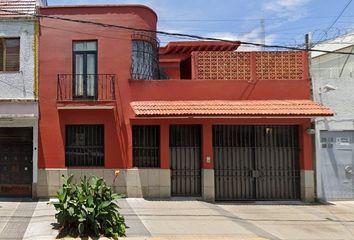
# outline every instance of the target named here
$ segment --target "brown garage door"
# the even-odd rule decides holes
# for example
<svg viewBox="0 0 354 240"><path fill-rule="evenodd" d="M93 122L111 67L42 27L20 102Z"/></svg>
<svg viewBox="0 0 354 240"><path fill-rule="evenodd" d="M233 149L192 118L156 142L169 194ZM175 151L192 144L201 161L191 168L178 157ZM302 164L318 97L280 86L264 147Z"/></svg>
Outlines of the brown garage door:
<svg viewBox="0 0 354 240"><path fill-rule="evenodd" d="M215 191L217 200L291 200L300 198L300 182L299 159L298 134L297 126L277 125L259 126L249 125L245 126L235 125L217 125L213 127L213 141L215 172Z"/></svg>
<svg viewBox="0 0 354 240"><path fill-rule="evenodd" d="M32 190L32 163L33 145L32 141L33 135L33 128L0 128L0 197L27 197L31 196Z"/></svg>

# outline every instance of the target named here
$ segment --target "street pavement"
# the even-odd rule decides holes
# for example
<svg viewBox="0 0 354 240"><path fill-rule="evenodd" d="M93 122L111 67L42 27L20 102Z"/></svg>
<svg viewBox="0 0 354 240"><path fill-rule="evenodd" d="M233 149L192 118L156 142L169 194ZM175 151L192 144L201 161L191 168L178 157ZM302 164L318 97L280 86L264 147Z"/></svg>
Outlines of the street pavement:
<svg viewBox="0 0 354 240"><path fill-rule="evenodd" d="M272 239L317 240L354 239L354 201L346 201L312 205L299 202L290 202L220 203L213 204L200 201L184 199L172 200L151 200L130 198L119 200L121 212L125 217L128 228L127 233L128 239L148 239L152 240L175 239L214 239L218 240L237 239L253 240ZM45 201L35 201L12 199L0 199L0 240L27 239L33 240L52 239L58 237L58 232L55 228L54 208Z"/></svg>

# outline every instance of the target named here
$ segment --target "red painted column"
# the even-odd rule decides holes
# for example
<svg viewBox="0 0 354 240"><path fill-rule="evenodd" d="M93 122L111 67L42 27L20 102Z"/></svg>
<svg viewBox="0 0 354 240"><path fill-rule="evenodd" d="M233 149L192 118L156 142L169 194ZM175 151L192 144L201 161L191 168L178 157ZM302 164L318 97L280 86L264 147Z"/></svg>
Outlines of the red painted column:
<svg viewBox="0 0 354 240"><path fill-rule="evenodd" d="M127 156L128 158L126 164L126 168L133 168L133 147L132 130L132 125L128 124L126 126L126 136L127 142L126 147L127 145L127 151L128 151L125 155L123 152L123 156ZM123 137L122 136L121 141L124 141L124 134ZM124 144L123 145L124 147Z"/></svg>
<svg viewBox="0 0 354 240"><path fill-rule="evenodd" d="M303 170L312 170L313 168L312 149L312 136L306 132L306 129L310 128L311 124L309 122L308 124L304 124L299 126L300 146L301 151L300 160L300 169Z"/></svg>
<svg viewBox="0 0 354 240"><path fill-rule="evenodd" d="M169 157L169 125L167 124L161 124L160 127L160 168L164 169L168 169L170 168Z"/></svg>
<svg viewBox="0 0 354 240"><path fill-rule="evenodd" d="M207 169L212 169L213 167L213 155L212 136L212 124L210 123L204 123L202 127L202 168Z"/></svg>

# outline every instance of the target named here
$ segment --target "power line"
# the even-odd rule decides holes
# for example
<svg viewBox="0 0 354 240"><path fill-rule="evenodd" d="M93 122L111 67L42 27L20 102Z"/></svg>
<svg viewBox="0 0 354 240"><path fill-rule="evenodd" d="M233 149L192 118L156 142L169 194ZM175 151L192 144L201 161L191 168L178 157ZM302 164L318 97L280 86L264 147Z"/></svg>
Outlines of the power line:
<svg viewBox="0 0 354 240"><path fill-rule="evenodd" d="M176 37L185 37L191 39L203 40L212 41L217 41L235 44L247 45L250 46L270 48L285 49L299 51L309 51L326 53L330 53L350 55L354 55L354 53L341 52L324 50L314 49L307 49L295 47L278 45L273 45L258 43L243 41L237 41L222 39L221 38L207 37L191 34L180 33L163 31L159 30L152 30L148 29L131 27L120 25L111 24L92 21L86 20L81 20L62 17L39 14L25 14L26 15L39 18L45 18L64 21L86 24L94 25L107 28L115 28L127 30L132 31L144 32ZM11 13L18 15L25 15L21 12L0 9L0 11Z"/></svg>
<svg viewBox="0 0 354 240"><path fill-rule="evenodd" d="M352 1L353 0L349 0L345 6L337 17L333 22L327 29L326 32L328 32L335 24L340 18L344 12L350 4Z"/></svg>
<svg viewBox="0 0 354 240"><path fill-rule="evenodd" d="M341 11L335 19L331 24L326 30L322 37L320 39L316 44L319 43L328 32L337 22L348 7L352 1L353 0L349 0Z"/></svg>
<svg viewBox="0 0 354 240"><path fill-rule="evenodd" d="M262 19L260 18L245 18L241 19L159 19L160 22L235 22L254 21L259 21ZM302 19L327 19L335 17L338 17L336 16L320 16L314 17L316 16L312 16L308 17L302 17ZM280 20L287 19L287 17L280 17L276 18L261 18L267 21L276 20ZM353 15L349 15L347 16L343 16L341 17L350 18L354 18L354 16Z"/></svg>

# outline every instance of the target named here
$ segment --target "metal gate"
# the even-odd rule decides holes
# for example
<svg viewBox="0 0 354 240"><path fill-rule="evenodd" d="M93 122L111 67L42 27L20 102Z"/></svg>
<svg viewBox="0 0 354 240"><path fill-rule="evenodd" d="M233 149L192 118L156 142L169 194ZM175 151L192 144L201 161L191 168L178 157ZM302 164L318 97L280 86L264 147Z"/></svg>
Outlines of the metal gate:
<svg viewBox="0 0 354 240"><path fill-rule="evenodd" d="M327 200L354 200L354 179L353 175L354 159L353 153L354 147L354 131L320 131L320 166L319 170L321 174L320 180L322 184L319 193L321 197Z"/></svg>
<svg viewBox="0 0 354 240"><path fill-rule="evenodd" d="M32 195L32 173L33 165L32 161L33 147L32 141L33 133L33 128L0 128L0 196L11 197L15 196L28 197Z"/></svg>
<svg viewBox="0 0 354 240"><path fill-rule="evenodd" d="M213 128L213 139L215 178L215 194L216 200L291 200L300 198L300 179L299 160L298 131L297 126L283 125L270 125L266 126L244 125L215 125Z"/></svg>
<svg viewBox="0 0 354 240"><path fill-rule="evenodd" d="M198 125L170 125L170 155L171 177L171 196L201 196L201 127Z"/></svg>

